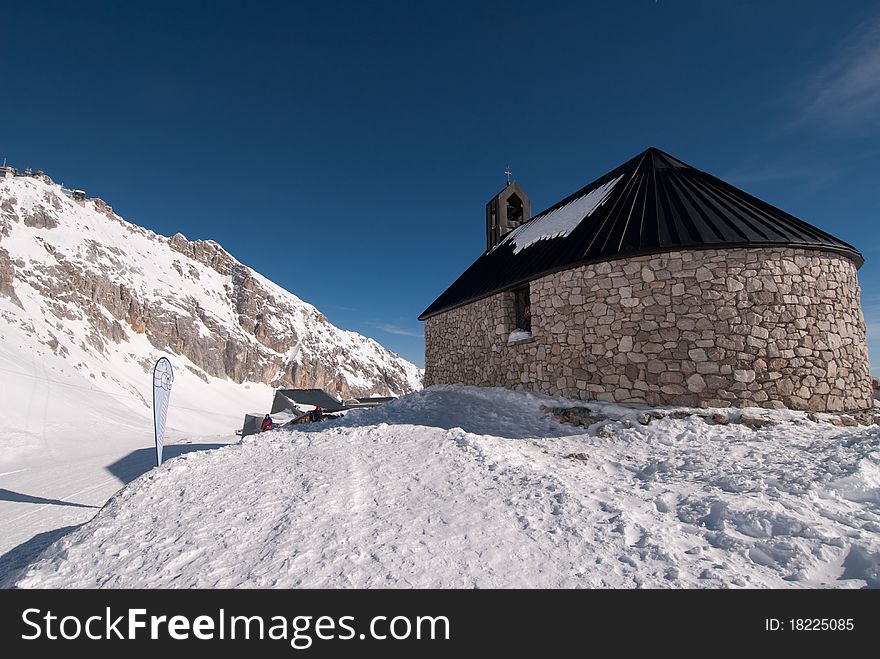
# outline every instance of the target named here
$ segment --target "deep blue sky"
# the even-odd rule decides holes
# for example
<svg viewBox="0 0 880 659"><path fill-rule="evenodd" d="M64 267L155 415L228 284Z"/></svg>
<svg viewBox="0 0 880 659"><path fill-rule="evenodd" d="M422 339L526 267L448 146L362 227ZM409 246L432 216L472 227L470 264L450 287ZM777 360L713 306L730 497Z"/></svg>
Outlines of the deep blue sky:
<svg viewBox="0 0 880 659"><path fill-rule="evenodd" d="M506 164L531 196L536 213L653 144L855 244L867 258L860 274L875 366L880 363L880 255L876 225L880 204L880 9L875 2L684 2L641 0L595 3L513 2L149 2L31 2L6 2L0 12L0 153L16 166L43 169L56 180L103 198L127 219L161 233L217 240L236 257L320 308L337 325L369 335L422 366L423 341L417 316L484 248L484 204L503 184Z"/></svg>

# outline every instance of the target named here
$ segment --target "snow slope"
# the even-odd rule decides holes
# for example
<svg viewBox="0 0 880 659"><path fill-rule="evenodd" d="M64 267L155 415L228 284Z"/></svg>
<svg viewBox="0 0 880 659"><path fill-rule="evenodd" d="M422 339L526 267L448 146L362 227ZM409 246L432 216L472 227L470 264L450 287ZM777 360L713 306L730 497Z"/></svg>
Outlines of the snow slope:
<svg viewBox="0 0 880 659"><path fill-rule="evenodd" d="M399 395L420 387L421 371L368 337L334 327L317 309L243 265L213 241L188 241L181 235L164 237L125 221L100 199L72 200L46 176L0 178L0 557L43 533L84 522L126 481L151 467L144 451L153 443L150 370L160 356L169 356L176 372L169 411L167 441L209 446L232 439L246 412L268 412L275 387L324 387L339 393ZM122 472L112 466L128 459Z"/></svg>
<svg viewBox="0 0 880 659"><path fill-rule="evenodd" d="M610 404L590 404L612 418L585 429L561 424L540 409L542 404L573 406L581 403L498 389L433 387L377 409L354 411L341 420L294 432L274 431L219 450L189 453L147 473L116 495L90 522L64 536L28 568L12 576L19 587L761 587L880 587L880 427L841 428L809 421L803 413L772 412L777 424L757 430L739 424L715 425L695 416L661 419L644 426L636 422L636 410Z"/></svg>
<svg viewBox="0 0 880 659"><path fill-rule="evenodd" d="M124 358L119 351L161 355L140 335L133 336L131 342L109 348L105 355L90 354L72 342L69 353L78 361L72 362L34 343L34 338L12 323L0 332L0 556L44 533L86 521L125 483L152 467L153 428L150 408L151 380L136 361ZM241 426L244 412L268 410L274 392L268 385L253 383L236 384L228 380L206 376L207 382L194 375L195 366L183 356L173 357L176 374L167 421L166 444L185 442L188 447L201 444L214 445L234 439L233 430ZM124 461L128 465L122 474L112 466ZM75 368L75 363L88 363L89 370Z"/></svg>

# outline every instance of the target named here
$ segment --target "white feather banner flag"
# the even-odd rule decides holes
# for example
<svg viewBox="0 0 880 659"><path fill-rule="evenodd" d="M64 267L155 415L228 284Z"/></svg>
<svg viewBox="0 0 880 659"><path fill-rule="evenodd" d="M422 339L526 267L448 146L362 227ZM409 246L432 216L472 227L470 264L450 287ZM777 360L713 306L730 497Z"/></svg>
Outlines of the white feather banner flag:
<svg viewBox="0 0 880 659"><path fill-rule="evenodd" d="M157 466L161 466L167 413L173 381L173 371L170 361L163 356L156 363L153 374L153 400L154 426L156 450Z"/></svg>

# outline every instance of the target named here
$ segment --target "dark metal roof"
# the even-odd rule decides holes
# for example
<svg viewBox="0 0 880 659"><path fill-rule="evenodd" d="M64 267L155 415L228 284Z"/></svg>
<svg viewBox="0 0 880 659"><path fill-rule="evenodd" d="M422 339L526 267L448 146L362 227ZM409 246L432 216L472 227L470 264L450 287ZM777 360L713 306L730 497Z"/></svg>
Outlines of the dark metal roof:
<svg viewBox="0 0 880 659"><path fill-rule="evenodd" d="M286 389L282 390L277 390L272 408L271 413L283 412L286 406L283 400L278 399L279 394L295 404L299 404L313 406L319 406L324 410L330 412L339 411L345 408L344 404L321 389Z"/></svg>
<svg viewBox="0 0 880 659"><path fill-rule="evenodd" d="M481 256L419 316L420 320L513 287L547 274L585 264L633 256L688 249L776 246L780 245L837 252L851 258L859 268L865 259L853 246L709 174L694 168L655 148L650 148L539 214L513 231L495 248ZM547 225L547 235L558 235L558 227L550 228L560 215L580 207L587 209L579 223L567 235L540 239L517 249L516 238L524 236L524 230L539 236ZM581 199L607 185L611 187L596 207Z"/></svg>
<svg viewBox="0 0 880 659"><path fill-rule="evenodd" d="M359 403L364 403L368 404L373 403L377 404L387 403L398 399L395 397L381 397L375 396L373 397L356 397L355 400Z"/></svg>

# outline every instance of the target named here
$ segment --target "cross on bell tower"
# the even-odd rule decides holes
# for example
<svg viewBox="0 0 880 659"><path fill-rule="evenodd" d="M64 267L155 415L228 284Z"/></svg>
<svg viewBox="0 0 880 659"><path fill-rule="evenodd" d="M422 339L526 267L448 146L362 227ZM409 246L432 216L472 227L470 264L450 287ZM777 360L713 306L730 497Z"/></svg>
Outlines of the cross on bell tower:
<svg viewBox="0 0 880 659"><path fill-rule="evenodd" d="M505 170L506 180L506 181L508 185L510 184L511 180L512 173L510 165L508 165Z"/></svg>

